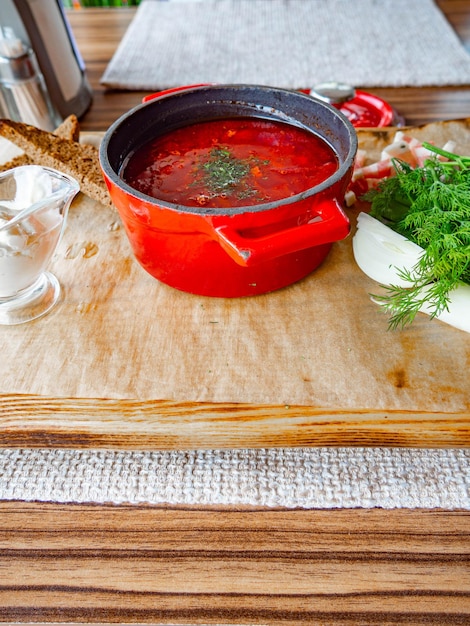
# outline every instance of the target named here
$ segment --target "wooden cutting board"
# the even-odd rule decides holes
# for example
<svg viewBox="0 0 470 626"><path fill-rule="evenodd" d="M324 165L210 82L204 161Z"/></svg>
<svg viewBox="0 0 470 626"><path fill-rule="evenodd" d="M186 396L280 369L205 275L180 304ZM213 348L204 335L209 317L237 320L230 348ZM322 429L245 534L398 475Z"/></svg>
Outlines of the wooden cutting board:
<svg viewBox="0 0 470 626"><path fill-rule="evenodd" d="M467 447L470 443L470 335L422 315L406 331L387 331L387 319L368 295L376 286L355 266L350 237L336 244L321 267L301 282L271 294L239 299L205 298L184 293L163 285L145 273L134 260L117 213L80 195L72 205L64 238L50 268L64 287L62 300L48 316L25 325L0 328L0 446L113 447L141 449L299 446L362 446ZM349 210L354 232L358 208Z"/></svg>

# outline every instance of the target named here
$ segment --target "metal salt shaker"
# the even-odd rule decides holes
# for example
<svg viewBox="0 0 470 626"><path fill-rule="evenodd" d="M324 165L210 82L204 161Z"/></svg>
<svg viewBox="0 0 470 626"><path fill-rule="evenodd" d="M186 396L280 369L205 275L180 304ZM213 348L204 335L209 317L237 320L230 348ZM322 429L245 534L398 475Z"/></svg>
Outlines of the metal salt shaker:
<svg viewBox="0 0 470 626"><path fill-rule="evenodd" d="M51 132L63 121L53 108L45 84L44 79L40 71L33 51L14 35L11 28L0 28L0 111L2 116L17 121L26 123Z"/></svg>

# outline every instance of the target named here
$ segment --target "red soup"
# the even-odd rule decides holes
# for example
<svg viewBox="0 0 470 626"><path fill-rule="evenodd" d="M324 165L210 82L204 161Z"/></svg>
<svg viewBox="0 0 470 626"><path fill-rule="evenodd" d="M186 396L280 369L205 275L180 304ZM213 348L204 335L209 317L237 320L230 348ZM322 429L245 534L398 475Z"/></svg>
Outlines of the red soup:
<svg viewBox="0 0 470 626"><path fill-rule="evenodd" d="M323 140L312 133L286 123L250 118L236 118L201 122L181 128L158 137L139 148L129 158L123 168L122 177L132 187L149 196L172 203L191 207L218 208L248 206L275 201L295 195L317 185L331 176L338 169L338 160L332 148Z"/></svg>

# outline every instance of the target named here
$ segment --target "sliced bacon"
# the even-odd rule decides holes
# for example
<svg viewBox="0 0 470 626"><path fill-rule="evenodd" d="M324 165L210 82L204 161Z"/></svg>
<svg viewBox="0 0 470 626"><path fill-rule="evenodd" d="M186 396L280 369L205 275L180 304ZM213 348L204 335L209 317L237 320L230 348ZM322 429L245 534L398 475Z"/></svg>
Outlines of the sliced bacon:
<svg viewBox="0 0 470 626"><path fill-rule="evenodd" d="M365 166L354 170L352 178L353 181L364 178L380 178L380 179L391 176L393 168L392 164L391 159L385 159Z"/></svg>
<svg viewBox="0 0 470 626"><path fill-rule="evenodd" d="M397 131L391 144L384 148L378 161L366 165L366 151L362 150L357 151L351 183L348 188L346 202L347 206L352 206L356 200L370 190L377 187L383 179L396 175L392 160L396 159L407 163L414 168L423 166L425 161L434 154L424 147L420 141L402 131ZM445 144L443 149L450 152L455 151L455 142L450 141Z"/></svg>

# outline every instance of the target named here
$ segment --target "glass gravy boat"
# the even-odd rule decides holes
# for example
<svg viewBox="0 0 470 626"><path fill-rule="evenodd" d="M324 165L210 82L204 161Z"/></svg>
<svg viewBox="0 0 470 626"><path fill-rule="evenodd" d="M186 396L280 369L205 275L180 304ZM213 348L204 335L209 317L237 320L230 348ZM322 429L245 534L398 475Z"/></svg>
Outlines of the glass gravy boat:
<svg viewBox="0 0 470 626"><path fill-rule="evenodd" d="M55 251L63 233L70 204L79 191L79 184L71 177L49 168L33 165L25 165L10 170L0 175L0 324L5 325L19 324L33 320L47 313L58 301L60 294L60 285L56 277L45 269Z"/></svg>

